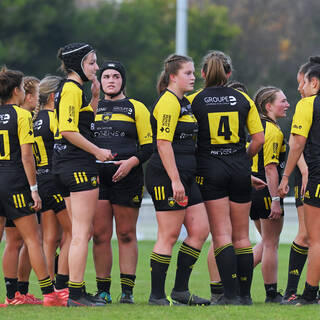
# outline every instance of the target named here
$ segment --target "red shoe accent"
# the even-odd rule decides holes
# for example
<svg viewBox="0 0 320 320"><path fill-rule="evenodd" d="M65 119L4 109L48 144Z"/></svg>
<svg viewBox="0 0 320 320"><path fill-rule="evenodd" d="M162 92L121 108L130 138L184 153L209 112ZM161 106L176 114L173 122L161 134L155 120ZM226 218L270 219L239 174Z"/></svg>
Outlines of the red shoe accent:
<svg viewBox="0 0 320 320"><path fill-rule="evenodd" d="M38 305L42 305L43 302L41 302L43 301L37 298L33 295L29 293L27 293L26 296L26 302L27 304Z"/></svg>
<svg viewBox="0 0 320 320"><path fill-rule="evenodd" d="M14 298L10 299L6 297L5 302L6 305L16 305L27 304L26 300L26 296L21 294L19 293L21 292L16 292Z"/></svg>
<svg viewBox="0 0 320 320"><path fill-rule="evenodd" d="M7 304L0 304L0 308L3 307L7 307Z"/></svg>
<svg viewBox="0 0 320 320"><path fill-rule="evenodd" d="M67 303L69 296L69 289L67 288L63 289L59 289L61 290L55 289L55 293L59 296L60 300L62 300L64 302L64 306L68 305L67 304Z"/></svg>
<svg viewBox="0 0 320 320"><path fill-rule="evenodd" d="M43 300L43 306L65 306L64 301L62 301L58 295L57 296L56 292L51 292L53 293L45 294L43 295L44 299Z"/></svg>

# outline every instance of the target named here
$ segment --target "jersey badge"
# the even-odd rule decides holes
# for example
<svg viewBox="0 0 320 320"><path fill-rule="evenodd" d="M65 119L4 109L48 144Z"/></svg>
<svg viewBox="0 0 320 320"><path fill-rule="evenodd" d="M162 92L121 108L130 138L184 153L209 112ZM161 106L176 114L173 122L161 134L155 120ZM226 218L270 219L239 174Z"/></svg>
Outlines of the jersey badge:
<svg viewBox="0 0 320 320"><path fill-rule="evenodd" d="M169 197L168 200L168 205L171 207L173 207L176 201L175 200L173 197Z"/></svg>
<svg viewBox="0 0 320 320"><path fill-rule="evenodd" d="M95 186L93 187L97 186L97 178L98 177L94 176L92 177L91 178L91 182L92 186Z"/></svg>

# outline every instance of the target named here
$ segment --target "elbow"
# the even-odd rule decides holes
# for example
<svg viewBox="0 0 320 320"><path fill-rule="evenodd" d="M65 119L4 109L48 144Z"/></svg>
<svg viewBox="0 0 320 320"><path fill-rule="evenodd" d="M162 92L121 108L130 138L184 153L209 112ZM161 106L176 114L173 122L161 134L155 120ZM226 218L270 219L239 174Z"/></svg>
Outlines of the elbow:
<svg viewBox="0 0 320 320"><path fill-rule="evenodd" d="M265 137L263 132L261 132L256 135L255 143L261 147L265 142Z"/></svg>
<svg viewBox="0 0 320 320"><path fill-rule="evenodd" d="M277 173L277 164L273 163L270 163L272 164L267 164L269 165L265 166L265 170L266 176L269 176L273 174L274 173L278 174Z"/></svg>
<svg viewBox="0 0 320 320"><path fill-rule="evenodd" d="M24 154L26 155L21 155L21 160L24 165L32 163L34 163L34 159L33 154Z"/></svg>

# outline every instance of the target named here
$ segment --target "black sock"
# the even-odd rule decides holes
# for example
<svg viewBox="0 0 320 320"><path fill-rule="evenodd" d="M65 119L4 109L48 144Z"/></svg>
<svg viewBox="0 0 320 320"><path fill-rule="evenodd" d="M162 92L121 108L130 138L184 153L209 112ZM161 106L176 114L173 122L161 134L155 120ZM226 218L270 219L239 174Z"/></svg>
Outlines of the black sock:
<svg viewBox="0 0 320 320"><path fill-rule="evenodd" d="M24 282L22 281L18 281L17 285L17 289L21 294L26 295L28 293L29 283L28 281Z"/></svg>
<svg viewBox="0 0 320 320"><path fill-rule="evenodd" d="M201 251L190 246L185 243L182 243L178 254L177 265L176 275L175 280L174 291L187 291L188 289L188 285L190 276L194 265L198 259Z"/></svg>
<svg viewBox="0 0 320 320"><path fill-rule="evenodd" d="M58 267L59 255L56 251L55 255L54 270L56 276L58 273Z"/></svg>
<svg viewBox="0 0 320 320"><path fill-rule="evenodd" d="M297 291L298 285L302 271L306 261L308 253L308 247L303 247L293 242L291 247L290 254L289 263L288 276L288 280L287 284L286 293L295 294Z"/></svg>
<svg viewBox="0 0 320 320"><path fill-rule="evenodd" d="M313 286L309 285L306 281L304 291L302 295L302 299L303 298L308 301L311 301L316 299L318 290L319 290L319 286Z"/></svg>
<svg viewBox="0 0 320 320"><path fill-rule="evenodd" d="M123 293L125 292L129 292L132 294L135 283L136 276L134 275L126 274L122 274L121 272L120 276L121 288Z"/></svg>
<svg viewBox="0 0 320 320"><path fill-rule="evenodd" d="M221 281L217 282L211 281L210 284L211 294L223 294L224 292L224 287L222 282Z"/></svg>
<svg viewBox="0 0 320 320"><path fill-rule="evenodd" d="M271 297L275 297L277 294L277 283L272 283L274 284L264 284L266 293L266 296Z"/></svg>
<svg viewBox="0 0 320 320"><path fill-rule="evenodd" d="M6 277L4 278L6 287L7 294L7 298L9 299L13 299L15 296L15 294L18 290L17 286L18 280L17 278L6 278Z"/></svg>
<svg viewBox="0 0 320 320"><path fill-rule="evenodd" d="M239 283L240 295L241 296L250 296L250 291L252 282L253 272L253 251L251 246L249 247L237 249L235 251L237 258L237 274Z"/></svg>
<svg viewBox="0 0 320 320"><path fill-rule="evenodd" d="M171 257L171 256L159 254L152 252L150 261L151 271L151 294L154 298L159 299L164 298L166 297L165 290L165 283L167 271L170 263Z"/></svg>
<svg viewBox="0 0 320 320"><path fill-rule="evenodd" d="M75 300L76 300L80 298L83 292L85 292L85 285L84 281L80 282L75 282L69 281L69 298Z"/></svg>
<svg viewBox="0 0 320 320"><path fill-rule="evenodd" d="M235 253L234 246L230 243L225 245L214 250L216 261L221 279L224 285L224 293L227 298L232 299L236 297L238 293L238 288L239 288L237 276L237 259Z"/></svg>
<svg viewBox="0 0 320 320"><path fill-rule="evenodd" d="M43 294L48 294L53 292L54 290L53 284L49 276L47 278L40 280L39 279L39 283L42 293Z"/></svg>
<svg viewBox="0 0 320 320"><path fill-rule="evenodd" d="M70 275L67 275L57 274L56 277L55 287L58 291L59 290L63 289L68 288L69 276Z"/></svg>
<svg viewBox="0 0 320 320"><path fill-rule="evenodd" d="M111 281L111 276L103 278L96 277L96 281L98 293L105 292L110 293Z"/></svg>

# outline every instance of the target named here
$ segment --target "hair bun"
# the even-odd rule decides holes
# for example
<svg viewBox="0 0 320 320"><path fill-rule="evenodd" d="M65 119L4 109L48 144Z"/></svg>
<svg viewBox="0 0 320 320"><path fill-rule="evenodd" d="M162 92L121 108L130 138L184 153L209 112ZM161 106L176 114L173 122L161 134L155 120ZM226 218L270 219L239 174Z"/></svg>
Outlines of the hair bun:
<svg viewBox="0 0 320 320"><path fill-rule="evenodd" d="M308 58L310 59L309 60L310 62L320 64L320 56L312 56Z"/></svg>

